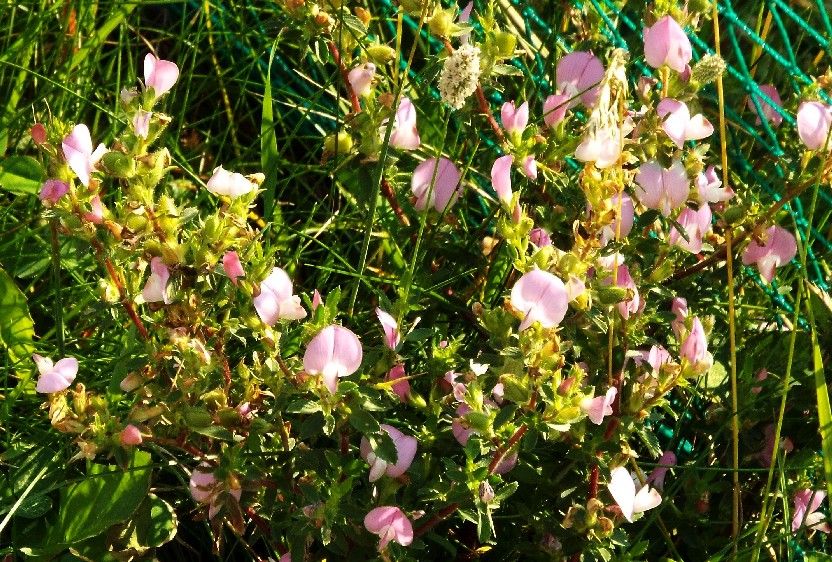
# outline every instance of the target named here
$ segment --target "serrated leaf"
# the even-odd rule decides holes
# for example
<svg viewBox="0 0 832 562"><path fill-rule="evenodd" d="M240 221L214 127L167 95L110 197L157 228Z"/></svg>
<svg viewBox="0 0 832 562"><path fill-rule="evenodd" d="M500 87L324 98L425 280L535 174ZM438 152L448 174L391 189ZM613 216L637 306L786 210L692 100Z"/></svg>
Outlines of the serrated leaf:
<svg viewBox="0 0 832 562"><path fill-rule="evenodd" d="M15 194L31 195L38 193L42 184L46 178L46 172L40 163L30 156L11 156L0 161L0 188Z"/></svg>
<svg viewBox="0 0 832 562"><path fill-rule="evenodd" d="M316 412L321 411L321 406L319 402L309 399L300 399L294 401L287 405L286 410L287 413L300 414L310 414Z"/></svg>
<svg viewBox="0 0 832 562"><path fill-rule="evenodd" d="M381 428L378 421L368 412L362 409L354 410L349 418L349 422L355 429L364 434L374 434L379 432Z"/></svg>

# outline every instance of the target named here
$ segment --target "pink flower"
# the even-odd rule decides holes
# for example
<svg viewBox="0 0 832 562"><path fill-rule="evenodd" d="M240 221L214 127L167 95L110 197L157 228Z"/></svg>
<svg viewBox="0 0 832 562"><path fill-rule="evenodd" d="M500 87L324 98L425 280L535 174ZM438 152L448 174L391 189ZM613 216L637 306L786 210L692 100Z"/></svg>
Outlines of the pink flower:
<svg viewBox="0 0 832 562"><path fill-rule="evenodd" d="M567 111L570 108L568 103L570 96L560 93L556 93L547 97L543 104L544 118L544 122L546 126L553 128L565 119Z"/></svg>
<svg viewBox="0 0 832 562"><path fill-rule="evenodd" d="M680 335L685 325L685 321L688 315L688 309L686 299L680 297L676 297L672 299L671 310L675 314L675 319L671 322L671 326L678 340L681 336Z"/></svg>
<svg viewBox="0 0 832 562"><path fill-rule="evenodd" d="M532 230L529 235L530 242L539 248L551 245L552 244L551 239L548 232L544 229L539 227Z"/></svg>
<svg viewBox="0 0 832 562"><path fill-rule="evenodd" d="M227 171L221 165L214 169L213 174L206 184L207 189L212 193L218 196L222 195L235 198L248 193L256 189L256 185L240 173Z"/></svg>
<svg viewBox="0 0 832 562"><path fill-rule="evenodd" d="M452 432L456 440L463 446L465 446L473 434L477 433L475 429L470 428L467 421L463 417L472 410L467 404L459 404L456 409L456 413L458 417L454 418L452 422Z"/></svg>
<svg viewBox="0 0 832 562"><path fill-rule="evenodd" d="M377 307L375 311L382 328L384 335L385 344L389 349L394 350L398 347L401 338L397 321L388 313Z"/></svg>
<svg viewBox="0 0 832 562"><path fill-rule="evenodd" d="M411 191L416 198L415 205L416 209L421 211L430 206L434 207L438 212L442 212L454 204L459 196L461 190L460 185L461 173L451 161L442 157L428 159L419 164L414 171L411 180Z"/></svg>
<svg viewBox="0 0 832 562"><path fill-rule="evenodd" d="M144 63L144 75L146 87L153 89L154 101L169 91L175 84L179 76L179 70L176 64L170 61L159 59L150 52L145 56Z"/></svg>
<svg viewBox="0 0 832 562"><path fill-rule="evenodd" d="M285 271L279 267L275 267L267 278L260 283L260 293L253 298L253 303L258 314L262 321L271 327L281 320L298 320L306 317L306 312L301 305L299 296L293 294L292 282Z"/></svg>
<svg viewBox="0 0 832 562"><path fill-rule="evenodd" d="M797 492L794 497L794 514L791 527L793 533L796 533L800 528L804 526L811 530L817 530L828 534L832 530L828 523L823 522L826 516L822 513L818 512L820 505L826 497L826 492L820 491L813 491L809 489L802 489Z"/></svg>
<svg viewBox="0 0 832 562"><path fill-rule="evenodd" d="M587 108L594 105L599 93L599 85L603 78L605 71L602 62L590 52L576 51L563 56L558 62L556 70L556 89L570 99L580 94L580 100ZM578 100L572 100L567 107L572 108L578 104Z"/></svg>
<svg viewBox="0 0 832 562"><path fill-rule="evenodd" d="M142 291L142 295L145 301L149 303L162 301L165 304L170 304L170 300L167 289L167 285L170 275L169 269L160 257L152 257L150 264L151 273Z"/></svg>
<svg viewBox="0 0 832 562"><path fill-rule="evenodd" d="M522 165L522 171L526 177L533 180L537 178L538 173L537 168L537 163L534 155L529 155L523 158Z"/></svg>
<svg viewBox="0 0 832 562"><path fill-rule="evenodd" d="M657 490L662 491L666 474L670 467L676 465L677 459L676 455L671 451L665 451L657 463L664 466L658 466L653 469L646 479L646 484L654 486Z"/></svg>
<svg viewBox="0 0 832 562"><path fill-rule="evenodd" d="M491 169L491 181L501 203L507 207L510 205L513 196L511 182L511 169L513 158L511 155L506 155L496 159Z"/></svg>
<svg viewBox="0 0 832 562"><path fill-rule="evenodd" d="M363 459L367 461L370 466L369 482L375 482L385 474L392 478L397 478L403 475L410 467L414 459L418 443L415 437L409 436L386 423L379 426L389 435L393 442L396 450L396 464L390 464L378 457L372 449L368 440L362 436L360 447L360 453Z"/></svg>
<svg viewBox="0 0 832 562"><path fill-rule="evenodd" d="M311 303L311 307L314 312L323 302L321 294L317 289L314 289L313 295Z"/></svg>
<svg viewBox="0 0 832 562"><path fill-rule="evenodd" d="M443 379L449 386L456 401L461 402L465 402L466 399L467 387L465 383L455 381L461 374L454 371L447 371L445 374Z"/></svg>
<svg viewBox="0 0 832 562"><path fill-rule="evenodd" d="M826 104L814 101L800 103L797 114L797 124L798 134L802 142L811 150L818 150L825 147L832 148L832 141L827 147L827 140L832 122L832 107Z"/></svg>
<svg viewBox="0 0 832 562"><path fill-rule="evenodd" d="M75 126L69 135L62 140L62 148L65 159L67 163L79 180L84 186L88 186L91 173L95 170L95 166L107 150L103 144L99 144L97 148L93 152L93 145L89 130L86 125L80 124Z"/></svg>
<svg viewBox="0 0 832 562"><path fill-rule="evenodd" d="M709 206L705 204L696 211L687 207L686 206L677 218L677 222L684 230L688 240L685 240L675 226L671 226L671 231L669 237L670 244L675 245L687 251L695 254L701 251L703 243L703 236L709 232L711 228L711 224L712 214Z"/></svg>
<svg viewBox="0 0 832 562"><path fill-rule="evenodd" d="M773 105L758 95L752 95L758 102L762 110L762 116L767 122L770 121L775 128L782 123L783 117L774 107L781 108L782 104L779 94L775 86L769 85L759 85L760 91L772 100ZM761 117L756 108L751 98L749 98L747 103L748 109L757 113L755 124L759 126L762 122Z"/></svg>
<svg viewBox="0 0 832 562"><path fill-rule="evenodd" d="M762 466L767 467L771 466L772 456L775 452L775 428L774 424L768 424L764 429L764 444L762 450L756 455ZM781 436L778 449L786 453L791 453L794 449L794 445L791 439L787 436Z"/></svg>
<svg viewBox="0 0 832 562"><path fill-rule="evenodd" d="M509 135L522 135L529 121L529 107L528 102L524 102L516 109L514 101L504 102L501 108L501 119L503 127Z"/></svg>
<svg viewBox="0 0 832 562"><path fill-rule="evenodd" d="M52 360L41 356L37 354L33 354L33 358L39 372L39 377L36 386L36 391L40 393L50 394L62 391L68 388L76 377L78 369L78 363L77 359L71 357L61 358L58 362L53 364Z"/></svg>
<svg viewBox="0 0 832 562"><path fill-rule="evenodd" d="M420 145L420 137L417 128L416 120L417 116L415 108L410 99L406 97L402 97L394 119L394 124L389 141L390 146L401 149L410 150L417 149Z"/></svg>
<svg viewBox="0 0 832 562"><path fill-rule="evenodd" d="M620 508L626 520L632 522L635 515L656 507L661 504L662 498L658 491L646 484L637 491L635 480L623 466L612 469L608 489L613 498Z"/></svg>
<svg viewBox="0 0 832 562"><path fill-rule="evenodd" d="M669 216L672 210L680 206L687 200L690 190L690 182L684 166L680 160L675 160L669 168L662 168L657 161L650 161L641 165L634 179L642 190L639 194L639 199L646 207L658 210L665 216Z"/></svg>
<svg viewBox="0 0 832 562"><path fill-rule="evenodd" d="M99 195L95 195L90 202L91 208L91 212L85 212L83 216L88 221L95 224L101 224L103 221L104 208Z"/></svg>
<svg viewBox="0 0 832 562"><path fill-rule="evenodd" d="M607 202L607 207L613 211L615 217L612 222L603 228L601 232L601 241L604 246L611 240L616 239L617 234L622 238L627 237L631 231L634 223L634 218L635 214L633 201L630 196L626 194L622 194L619 204L619 195L617 194L609 198ZM618 226L619 206L621 221L620 232L618 232Z"/></svg>
<svg viewBox="0 0 832 562"><path fill-rule="evenodd" d="M120 443L124 446L133 446L141 444L143 440L140 430L135 425L129 424L120 432Z"/></svg>
<svg viewBox="0 0 832 562"><path fill-rule="evenodd" d="M198 468L193 470L189 483L189 489L194 500L201 504L209 504L209 519L213 519L218 514L226 499L226 494L239 502L241 495L241 488L231 488L222 482L218 482L212 471L208 472L211 468L208 464L202 463Z"/></svg>
<svg viewBox="0 0 832 562"><path fill-rule="evenodd" d="M379 551L384 550L388 543L392 540L403 546L407 546L411 544L413 540L413 529L410 521L400 508L392 506L382 506L372 510L365 516L364 523L365 527L369 532L379 535L380 539L378 547Z"/></svg>
<svg viewBox="0 0 832 562"><path fill-rule="evenodd" d="M666 15L650 27L643 30L644 49L646 62L652 67L657 69L665 64L677 72L684 73L692 56L692 50L690 42L684 31L670 15Z"/></svg>
<svg viewBox="0 0 832 562"><path fill-rule="evenodd" d="M55 179L49 179L44 182L38 195L40 200L46 205L55 205L69 190L69 185L62 181Z"/></svg>
<svg viewBox="0 0 832 562"><path fill-rule="evenodd" d="M621 130L616 127L604 127L589 132L583 139L576 149L574 154L576 159L585 162L593 162L596 167L600 169L605 169L617 163L621 155L622 145Z"/></svg>
<svg viewBox="0 0 832 562"><path fill-rule="evenodd" d="M363 355L362 346L357 336L348 329L338 325L330 325L321 330L309 343L303 358L303 365L307 373L314 375L322 375L324 383L331 393L335 393L337 388L337 378L351 375L360 367Z"/></svg>
<svg viewBox="0 0 832 562"><path fill-rule="evenodd" d="M703 326L698 317L694 317L689 334L680 347L680 358L686 360L693 368L695 372L700 373L707 371L713 363L713 359L707 348L707 341Z"/></svg>
<svg viewBox="0 0 832 562"><path fill-rule="evenodd" d="M517 281L512 289L510 301L512 306L524 315L518 330L523 331L537 321L545 328L550 328L556 326L564 319L568 306L568 297L566 289L562 281L551 272L535 269L526 273Z"/></svg>
<svg viewBox="0 0 832 562"><path fill-rule="evenodd" d="M637 364L643 362L648 364L651 368L654 374L661 370L662 366L671 362L671 357L668 351L661 346L657 346L653 345L649 351L641 351L641 357L636 359Z"/></svg>
<svg viewBox="0 0 832 562"><path fill-rule="evenodd" d="M350 70L348 74L348 79L353 91L357 96L362 97L369 95L372 90L372 82L375 75L376 67L373 63L368 62Z"/></svg>
<svg viewBox="0 0 832 562"><path fill-rule="evenodd" d="M734 192L728 187L722 188L722 183L713 165L709 166L705 171L699 174L695 180L700 202L703 203L716 203L726 201L730 199L734 196Z"/></svg>
<svg viewBox="0 0 832 562"><path fill-rule="evenodd" d="M670 139L681 149L686 141L706 138L714 133L714 127L701 113L691 116L688 106L683 102L670 98L665 98L657 105L657 112L662 122L662 128Z"/></svg>
<svg viewBox="0 0 832 562"><path fill-rule="evenodd" d="M238 282L237 279L246 274L243 268L239 257L236 251L227 251L223 256L222 260L223 268L226 274L235 286Z"/></svg>
<svg viewBox="0 0 832 562"><path fill-rule="evenodd" d="M607 391L605 395L592 398L585 398L580 405L582 411L589 417L590 421L596 425L601 425L605 416L612 415L612 405L617 394L617 387L610 387Z"/></svg>
<svg viewBox="0 0 832 562"><path fill-rule="evenodd" d="M397 364L389 371L386 377L386 381L398 381L391 385L391 390L398 396L401 402L406 402L410 395L410 383L406 376L405 367L401 364Z"/></svg>
<svg viewBox="0 0 832 562"><path fill-rule="evenodd" d="M774 278L776 268L783 266L792 260L798 252L794 236L787 230L775 225L768 228L765 234L765 239L762 245L753 239L743 253L742 260L744 265L756 264L762 279L769 284Z"/></svg>
<svg viewBox="0 0 832 562"><path fill-rule="evenodd" d="M627 319L633 314L637 314L643 310L645 304L639 293L634 280L631 275L627 266L620 263L616 271L616 286L632 290L633 296L629 299L618 303L617 308L622 318Z"/></svg>
<svg viewBox="0 0 832 562"><path fill-rule="evenodd" d="M152 115L152 113L139 108L132 120L132 124L135 135L141 138L146 139L149 133L149 127Z"/></svg>
<svg viewBox="0 0 832 562"><path fill-rule="evenodd" d="M584 281L575 275L571 275L565 285L568 300L571 302L583 295L586 291L586 285Z"/></svg>

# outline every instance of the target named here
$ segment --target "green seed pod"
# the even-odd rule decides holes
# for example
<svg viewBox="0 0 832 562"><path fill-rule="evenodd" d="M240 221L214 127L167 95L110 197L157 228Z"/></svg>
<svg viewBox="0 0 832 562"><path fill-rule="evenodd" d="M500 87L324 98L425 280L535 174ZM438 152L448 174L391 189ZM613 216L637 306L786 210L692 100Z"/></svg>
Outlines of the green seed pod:
<svg viewBox="0 0 832 562"><path fill-rule="evenodd" d="M345 131L340 131L336 134L327 135L324 140L324 155L343 154L347 154L353 149L353 138Z"/></svg>
<svg viewBox="0 0 832 562"><path fill-rule="evenodd" d="M375 44L368 47L366 52L371 61L380 66L388 64L396 59L396 50L389 46L380 44Z"/></svg>
<svg viewBox="0 0 832 562"><path fill-rule="evenodd" d="M618 303L626 299L628 295L628 289L623 287L611 286L602 286L597 289L598 299L601 303L606 305Z"/></svg>
<svg viewBox="0 0 832 562"><path fill-rule="evenodd" d="M429 28L432 34L438 37L443 37L448 38L452 36L456 28L455 21L455 10L451 8L447 9L440 9L436 10L428 22Z"/></svg>
<svg viewBox="0 0 832 562"><path fill-rule="evenodd" d="M111 151L104 154L101 160L102 166L107 174L119 178L129 178L135 175L136 169L135 161L128 156L120 152Z"/></svg>

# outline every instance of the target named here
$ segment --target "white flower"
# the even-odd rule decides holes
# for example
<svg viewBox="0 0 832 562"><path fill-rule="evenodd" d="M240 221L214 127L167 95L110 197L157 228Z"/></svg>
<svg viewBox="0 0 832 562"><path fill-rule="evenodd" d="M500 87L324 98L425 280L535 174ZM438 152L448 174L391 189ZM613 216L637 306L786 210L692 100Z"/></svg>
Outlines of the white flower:
<svg viewBox="0 0 832 562"><path fill-rule="evenodd" d="M438 86L442 101L457 109L462 108L467 98L476 91L480 74L480 49L472 44L464 44L447 58L440 74Z"/></svg>

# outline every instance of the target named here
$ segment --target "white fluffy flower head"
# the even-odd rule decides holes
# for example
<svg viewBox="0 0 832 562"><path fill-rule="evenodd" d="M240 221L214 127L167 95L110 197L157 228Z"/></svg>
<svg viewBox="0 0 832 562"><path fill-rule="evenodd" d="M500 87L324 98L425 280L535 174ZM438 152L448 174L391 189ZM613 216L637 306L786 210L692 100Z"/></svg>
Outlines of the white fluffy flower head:
<svg viewBox="0 0 832 562"><path fill-rule="evenodd" d="M481 70L480 65L480 49L470 43L462 45L447 58L440 74L438 87L443 101L456 109L462 108L467 98L476 91Z"/></svg>

